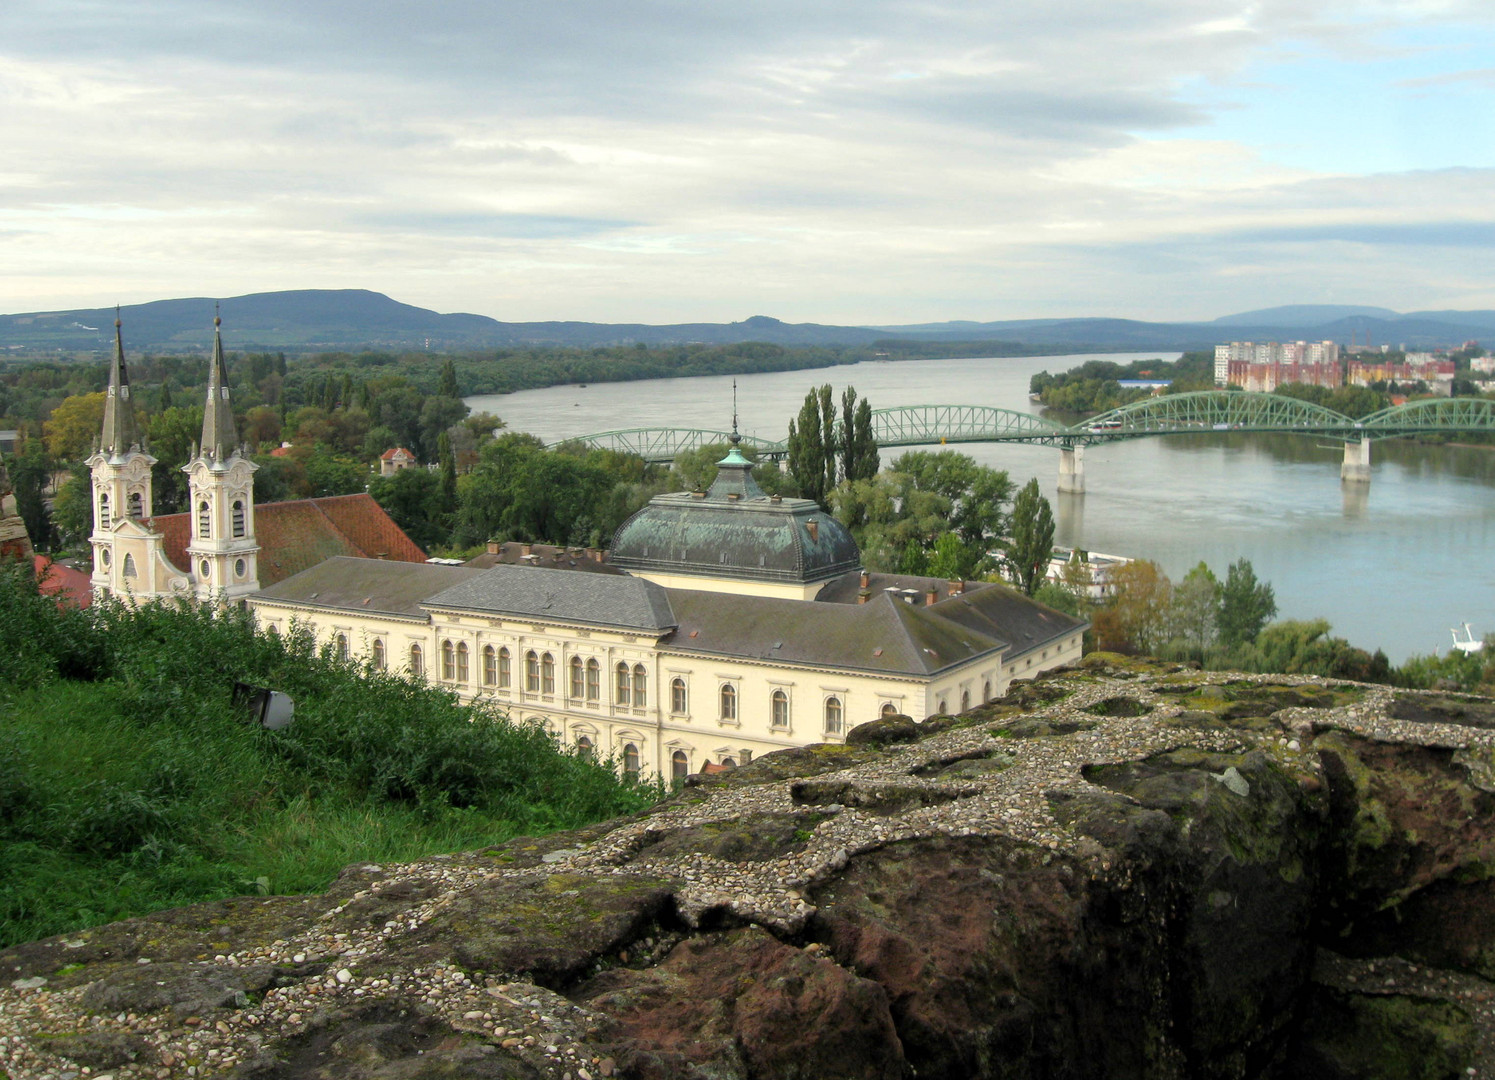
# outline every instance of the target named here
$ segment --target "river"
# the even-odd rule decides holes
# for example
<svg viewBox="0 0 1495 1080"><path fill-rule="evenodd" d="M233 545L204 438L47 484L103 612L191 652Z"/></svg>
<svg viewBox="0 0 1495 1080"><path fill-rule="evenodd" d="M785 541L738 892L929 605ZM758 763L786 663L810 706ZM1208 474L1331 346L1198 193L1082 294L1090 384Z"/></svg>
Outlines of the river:
<svg viewBox="0 0 1495 1080"><path fill-rule="evenodd" d="M1373 443L1371 484L1343 485L1338 476L1343 447L1308 436L1200 435L1141 439L1089 447L1085 456L1086 495L1058 495L1058 451L1014 444L967 444L954 447L982 463L1007 470L1019 485L1035 475L1056 512L1056 544L1156 560L1175 581L1202 559L1222 578L1228 563L1244 556L1275 590L1281 618L1327 617L1337 634L1366 649L1383 648L1396 664L1415 653L1447 652L1450 628L1468 621L1478 636L1495 629L1495 449L1423 446L1397 441ZM923 404L974 404L1037 412L1028 399L1029 378L1039 370L1062 371L1089 359L1176 358L1178 354L1147 353L860 363L836 368L736 376L742 431L782 439L809 388L825 383L853 386L877 408ZM733 376L715 376L550 388L466 399L471 408L496 413L514 430L531 432L549 442L608 429L677 426L727 429L731 424ZM904 450L884 451L884 466Z"/></svg>

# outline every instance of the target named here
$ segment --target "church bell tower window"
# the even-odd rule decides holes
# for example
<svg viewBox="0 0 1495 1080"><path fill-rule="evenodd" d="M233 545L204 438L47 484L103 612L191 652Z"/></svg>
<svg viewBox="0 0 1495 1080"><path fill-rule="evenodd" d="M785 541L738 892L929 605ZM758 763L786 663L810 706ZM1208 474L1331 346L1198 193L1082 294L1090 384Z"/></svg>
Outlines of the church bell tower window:
<svg viewBox="0 0 1495 1080"><path fill-rule="evenodd" d="M211 515L209 503L204 499L198 503L198 537L206 540L211 534Z"/></svg>
<svg viewBox="0 0 1495 1080"><path fill-rule="evenodd" d="M111 524L109 495L106 493L99 495L99 507L98 511L99 527L100 531L107 531Z"/></svg>
<svg viewBox="0 0 1495 1080"><path fill-rule="evenodd" d="M246 522L245 505L242 500L235 500L232 505L232 535L236 538L241 538L245 536Z"/></svg>
<svg viewBox="0 0 1495 1080"><path fill-rule="evenodd" d="M128 516L135 521L140 521L144 518L142 494L138 492L131 492L128 497Z"/></svg>

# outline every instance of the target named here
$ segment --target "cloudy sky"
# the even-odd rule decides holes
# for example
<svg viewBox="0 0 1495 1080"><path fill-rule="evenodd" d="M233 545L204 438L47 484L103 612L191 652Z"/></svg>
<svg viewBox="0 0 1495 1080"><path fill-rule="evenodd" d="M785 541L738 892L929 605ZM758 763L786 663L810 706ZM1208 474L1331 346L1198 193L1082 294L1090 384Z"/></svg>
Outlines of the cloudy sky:
<svg viewBox="0 0 1495 1080"><path fill-rule="evenodd" d="M1400 309L1495 307L1495 3L1479 0L534 0L3 0L0 4L0 312L297 288L370 288L422 306L513 320L726 321L763 313L794 321L879 323L1101 314L1154 319L1204 318L1282 303L1371 303Z"/></svg>

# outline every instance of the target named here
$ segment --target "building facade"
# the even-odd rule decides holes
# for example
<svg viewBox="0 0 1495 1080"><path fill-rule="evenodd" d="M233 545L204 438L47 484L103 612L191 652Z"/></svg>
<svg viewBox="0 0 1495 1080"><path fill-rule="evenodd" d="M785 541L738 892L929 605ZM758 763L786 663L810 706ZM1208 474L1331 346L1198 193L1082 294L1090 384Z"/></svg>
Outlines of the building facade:
<svg viewBox="0 0 1495 1080"><path fill-rule="evenodd" d="M1334 388L1343 384L1344 376L1338 344L1332 341L1312 342L1255 342L1243 341L1216 345L1214 370L1217 387L1237 386L1251 392L1272 392L1279 384L1300 383Z"/></svg>
<svg viewBox="0 0 1495 1080"><path fill-rule="evenodd" d="M262 626L284 634L302 626L339 654L379 669L417 674L465 698L491 701L514 720L542 724L566 744L615 758L624 770L678 777L712 766L732 766L784 747L841 741L854 725L898 712L916 717L963 710L1002 695L1011 681L1079 659L1085 625L1002 585L867 573L858 567L859 555L850 535L812 501L764 496L735 448L722 463L710 491L659 496L618 530L607 568L586 557L546 560L530 552L514 563L474 560L479 566L409 565L358 559L333 559L259 592L248 600Z"/></svg>

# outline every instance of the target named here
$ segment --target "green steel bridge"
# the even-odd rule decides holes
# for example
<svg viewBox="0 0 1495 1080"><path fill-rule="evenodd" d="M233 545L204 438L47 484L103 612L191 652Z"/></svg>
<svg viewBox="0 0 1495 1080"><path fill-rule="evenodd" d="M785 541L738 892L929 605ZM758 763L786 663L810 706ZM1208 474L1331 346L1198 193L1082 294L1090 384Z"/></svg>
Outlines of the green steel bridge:
<svg viewBox="0 0 1495 1080"><path fill-rule="evenodd" d="M1418 400L1382 410L1357 420L1321 406L1275 394L1232 391L1205 391L1147 398L1089 418L1073 426L1061 425L1032 413L975 405L924 405L879 409L872 413L874 437L880 447L1002 442L1032 443L1061 449L1061 490L1083 491L1082 453L1086 446L1135 438L1232 432L1258 432L1304 434L1346 443L1344 478L1363 481L1369 479L1369 448L1372 441L1423 434L1461 434L1495 431L1495 401L1482 398L1442 398ZM682 452L727 441L728 432L691 428L648 428L601 432L569 441L639 455L652 462L668 462ZM787 455L786 441L747 435L742 440L762 457L777 459Z"/></svg>

